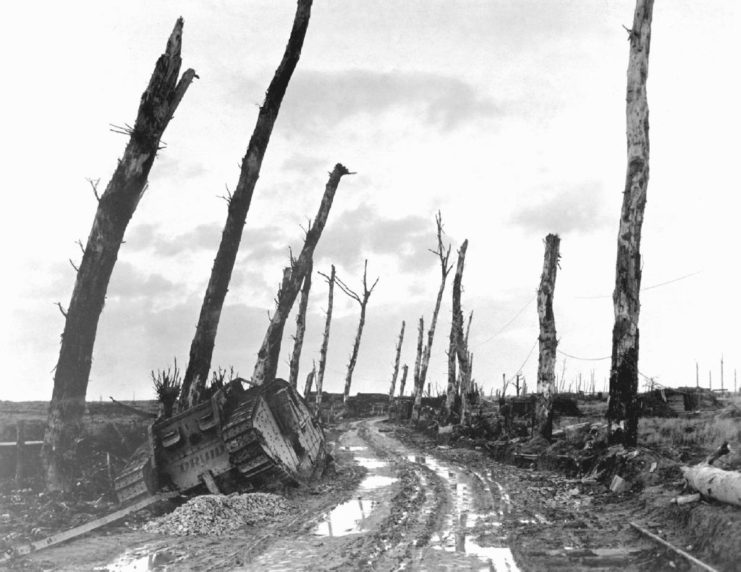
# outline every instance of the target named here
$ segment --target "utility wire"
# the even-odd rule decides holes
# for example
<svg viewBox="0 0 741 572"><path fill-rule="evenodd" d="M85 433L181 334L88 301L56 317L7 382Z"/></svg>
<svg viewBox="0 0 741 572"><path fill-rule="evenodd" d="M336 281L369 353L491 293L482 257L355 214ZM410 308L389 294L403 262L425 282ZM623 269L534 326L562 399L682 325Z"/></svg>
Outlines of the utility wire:
<svg viewBox="0 0 741 572"><path fill-rule="evenodd" d="M657 288L677 282L691 277L699 274L703 271L697 271L666 281L651 285L641 289L640 291L645 291ZM574 297L577 299L598 299L611 298L613 295L597 295L595 296L580 296Z"/></svg>
<svg viewBox="0 0 741 572"><path fill-rule="evenodd" d="M534 295L516 314L495 333L487 339L476 344L474 347L478 347L492 340L498 336L510 326L530 305L534 301L536 297Z"/></svg>
<svg viewBox="0 0 741 572"><path fill-rule="evenodd" d="M578 361L602 361L607 359L611 359L611 356L598 357L594 358L589 357L589 358L575 356L560 350L556 350L561 354L567 357L574 359Z"/></svg>

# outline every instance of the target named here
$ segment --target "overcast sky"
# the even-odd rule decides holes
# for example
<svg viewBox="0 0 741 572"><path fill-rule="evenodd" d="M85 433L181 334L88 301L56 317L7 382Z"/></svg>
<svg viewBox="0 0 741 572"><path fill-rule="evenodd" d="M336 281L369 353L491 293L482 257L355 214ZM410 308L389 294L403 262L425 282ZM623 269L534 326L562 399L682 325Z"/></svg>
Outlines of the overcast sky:
<svg viewBox="0 0 741 572"><path fill-rule="evenodd" d="M462 305L475 313L471 333L475 379L488 391L521 367L531 388L536 381L538 332L535 296L543 261L543 237L549 232L560 232L562 259L554 297L560 351L583 359L610 356L616 237L625 172L625 76L633 0L423 0L315 0L304 49L274 130L254 197L219 331L213 365L232 366L249 378L289 248L299 249L306 218L315 215L331 166L340 161L358 174L342 179L315 261L315 270L327 271L333 262L346 283L359 288L364 257L378 286L372 294L352 392L388 390L400 321L408 322L402 359L413 367L417 320L423 313L428 324L439 282L434 247L434 214L441 209L453 248L469 238ZM176 356L183 370L226 213L220 194L233 187L265 90L284 50L295 8L294 1L149 2L129 1L16 3L0 24L3 82L4 206L2 210L3 279L0 400L50 399L63 319L54 303L68 306L80 253L75 241L87 239L96 206L86 178L108 181L127 141L108 127L133 122L140 96L177 17L184 16L183 62L199 73L164 136L167 145L154 164L147 191L127 231L98 328L88 399L152 397L150 370L168 366ZM655 7L648 90L650 112L651 168L643 240L644 288L665 283L642 294L640 370L667 386L694 385L696 359L705 385L712 367L714 388L720 385L720 357L725 354L727 388L741 364L738 243L739 194L741 9L737 0L716 0L711 4L659 0ZM358 318L357 304L336 294L325 389L340 392ZM302 379L318 355L328 287L315 275L302 360ZM443 302L428 380L442 389L446 376L452 276ZM583 361L566 357L566 379L594 371L599 389L608 375L610 360ZM279 375L286 376L294 318L287 325Z"/></svg>

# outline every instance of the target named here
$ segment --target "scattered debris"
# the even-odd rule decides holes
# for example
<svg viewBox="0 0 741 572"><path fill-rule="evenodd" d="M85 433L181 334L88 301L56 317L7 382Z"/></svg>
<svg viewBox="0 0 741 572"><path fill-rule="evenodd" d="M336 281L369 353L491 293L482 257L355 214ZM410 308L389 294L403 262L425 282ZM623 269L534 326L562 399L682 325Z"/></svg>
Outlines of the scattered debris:
<svg viewBox="0 0 741 572"><path fill-rule="evenodd" d="M670 502L674 504L681 505L692 503L701 500L701 496L698 492L694 494L684 495L678 496L673 498Z"/></svg>
<svg viewBox="0 0 741 572"><path fill-rule="evenodd" d="M283 497L268 493L260 493L238 494L227 495L202 495L194 498L170 513L147 523L142 527L146 532L179 536L202 534L216 536L223 536L232 533L246 525L252 525L276 519L288 513L290 507Z"/></svg>

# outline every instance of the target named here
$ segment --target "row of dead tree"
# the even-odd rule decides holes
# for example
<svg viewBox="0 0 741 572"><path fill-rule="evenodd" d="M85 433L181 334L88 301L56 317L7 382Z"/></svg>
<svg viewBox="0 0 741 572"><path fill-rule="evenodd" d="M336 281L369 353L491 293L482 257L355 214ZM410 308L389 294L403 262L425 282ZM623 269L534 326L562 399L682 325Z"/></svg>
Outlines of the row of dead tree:
<svg viewBox="0 0 741 572"><path fill-rule="evenodd" d="M607 416L609 442L633 446L637 444L638 414L638 367L641 266L640 244L649 173L649 130L646 88L653 7L653 0L637 0L632 27L628 32L630 42L626 103L627 169L618 237L615 285L613 296L615 319L612 338L612 358ZM556 391L555 371L557 344L553 299L559 258L560 240L554 233L545 237L544 264L537 296L539 323L539 354L535 419L535 428L540 435L550 440L552 429L553 398ZM458 263L453 288L453 316L448 353L448 384L445 407L449 419L457 398L461 401L459 422L465 423L468 413L467 400L471 393L471 368L473 356L468 350L467 335L463 335L463 316L460 304L460 285L467 245L465 240L458 253ZM444 248L442 241L442 224L438 216L438 249L442 278L426 341L423 345L424 320L420 317L414 377L414 405L412 419L418 419L424 385L436 323L446 279L452 267L448 265L450 247ZM398 369L398 360L405 326L402 322L389 397L393 398ZM402 393L407 371L405 364L402 376Z"/></svg>
<svg viewBox="0 0 741 572"><path fill-rule="evenodd" d="M135 123L122 131L130 136L123 155L103 194L94 189L98 204L92 227L79 265L71 301L66 311L61 307L65 322L42 451L47 488L63 491L69 487L72 468L68 453L81 430L95 338L109 283L126 229L144 191L165 130L194 79L198 77L192 68L180 75L183 20L178 19L141 98ZM155 379L155 387L170 401L166 413L187 408L200 401L208 392L208 379L217 330L245 224L262 163L287 87L299 60L311 14L312 0L298 0L291 32L281 61L269 85L241 165L237 185L227 198L228 208L225 224L203 300L186 370L181 385L172 372L161 372ZM302 286L308 296L314 250L323 231L334 196L342 177L351 173L339 162L330 173L318 212L307 230L303 247L298 257L291 256L278 291L275 308L259 351L251 382L260 384L275 378L285 322ZM346 380L348 392L360 340L366 305L373 288L367 288L364 275L364 295L357 295L336 276L332 269L330 285L335 283L361 303L361 320ZM291 366L292 376L296 373L301 344L297 342ZM224 375L220 370L212 379L223 381Z"/></svg>
<svg viewBox="0 0 741 572"><path fill-rule="evenodd" d="M122 157L103 194L97 195L98 207L77 273L74 290L67 310L62 309L65 322L42 452L48 488L65 490L69 483L69 467L65 465L65 453L80 433L96 333L109 282L126 229L144 191L165 130L197 73L190 68L180 76L183 21L179 18L144 92L133 127L124 130L130 136ZM635 443L637 424L635 401L637 383L639 291L641 272L639 248L648 177L648 114L645 91L653 0L638 0L631 34L627 97L628 165L618 244L613 353L608 416L616 436ZM261 166L288 84L299 60L310 17L313 0L298 0L293 26L283 57L269 86L241 165L238 183L228 198L228 213L199 316L178 401L180 410L201 399L208 380L217 329L246 219ZM313 255L340 179L350 172L338 163L330 174L318 214L308 230L303 249L284 272L272 316L255 365L251 382L259 384L275 376L285 322L302 285L308 289L307 275L311 272ZM458 270L454 284L454 303L449 359L457 362L459 375L449 374L448 388L462 387L463 400L471 383L471 359L463 332L463 316L455 292L460 286L467 244L465 240L459 251ZM444 285L451 268L448 263L449 247L444 250L440 231L437 252L441 263L442 281L426 340L423 344L424 323L420 321L417 358L415 365L415 407L418 412ZM361 319L346 380L347 394L360 340L367 299L372 291L364 280L362 296L343 288L361 304ZM537 381L546 410L552 394L552 368L544 367ZM541 360L548 366L550 347L555 345L555 337L541 339ZM332 272L329 279L330 286L339 282ZM317 373L317 386L321 386L322 373ZM326 359L326 346L319 363Z"/></svg>

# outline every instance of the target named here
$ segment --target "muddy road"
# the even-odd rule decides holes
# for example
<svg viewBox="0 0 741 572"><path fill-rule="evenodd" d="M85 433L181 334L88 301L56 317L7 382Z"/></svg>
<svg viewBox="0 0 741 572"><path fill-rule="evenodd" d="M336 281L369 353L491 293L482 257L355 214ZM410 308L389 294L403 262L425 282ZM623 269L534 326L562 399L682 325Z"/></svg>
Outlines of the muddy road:
<svg viewBox="0 0 741 572"><path fill-rule="evenodd" d="M349 422L330 444L346 478L343 485L319 488L310 495L294 499L291 513L275 522L235 537L167 537L119 528L32 555L23 568L67 570L267 570L495 570L499 572L522 570L671 570L682 569L629 528L624 507L594 506L594 494L587 495L582 486L565 478L496 463L478 451L450 449L425 442L414 433L385 423L381 418Z"/></svg>

